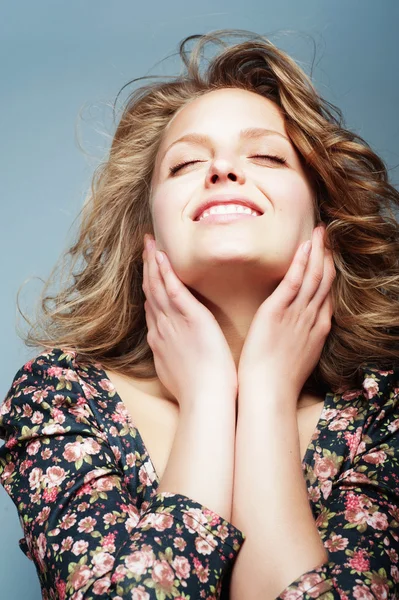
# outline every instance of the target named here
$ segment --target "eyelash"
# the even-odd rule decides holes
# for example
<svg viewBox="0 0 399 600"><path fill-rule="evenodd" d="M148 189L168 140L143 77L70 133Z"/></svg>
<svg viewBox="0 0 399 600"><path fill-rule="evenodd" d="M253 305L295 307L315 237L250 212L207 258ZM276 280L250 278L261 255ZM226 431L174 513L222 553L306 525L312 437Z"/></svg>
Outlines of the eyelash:
<svg viewBox="0 0 399 600"><path fill-rule="evenodd" d="M268 158L275 161L281 164L286 164L287 160L282 157L274 155L255 155L250 158ZM184 162L180 163L169 169L170 174L174 175L178 170L187 165L197 163L202 161L195 160L197 161L192 161Z"/></svg>

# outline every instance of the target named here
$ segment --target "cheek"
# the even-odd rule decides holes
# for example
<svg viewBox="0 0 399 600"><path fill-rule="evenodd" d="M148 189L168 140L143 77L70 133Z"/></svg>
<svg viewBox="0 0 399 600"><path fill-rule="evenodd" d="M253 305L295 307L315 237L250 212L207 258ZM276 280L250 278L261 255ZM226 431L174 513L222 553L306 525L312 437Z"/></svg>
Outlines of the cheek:
<svg viewBox="0 0 399 600"><path fill-rule="evenodd" d="M189 224L188 210L184 203L179 201L174 194L166 193L162 197L158 196L154 199L152 207L152 215L155 238L157 242L157 247L165 251L169 256L171 252L176 252L179 246L184 240L184 236L188 234Z"/></svg>
<svg viewBox="0 0 399 600"><path fill-rule="evenodd" d="M313 193L307 182L296 174L289 177L278 177L269 181L264 190L266 197L269 197L271 203L275 211L279 213L294 215L302 220L311 220L313 223L314 206L313 201Z"/></svg>

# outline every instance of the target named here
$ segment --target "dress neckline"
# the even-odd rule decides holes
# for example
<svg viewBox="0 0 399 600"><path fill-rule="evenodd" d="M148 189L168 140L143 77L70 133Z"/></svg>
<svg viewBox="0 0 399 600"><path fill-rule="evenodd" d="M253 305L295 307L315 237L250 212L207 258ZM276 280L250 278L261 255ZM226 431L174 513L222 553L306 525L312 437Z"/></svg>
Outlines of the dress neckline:
<svg viewBox="0 0 399 600"><path fill-rule="evenodd" d="M158 488L160 482L160 478L155 468L153 461L141 435L139 428L135 424L129 410L128 410L126 405L115 386L108 376L104 368L97 363L99 375L101 379L105 379L113 387L113 397L116 402L121 404L124 408L129 428L136 430L136 437L139 441L146 457L155 476L155 480ZM322 423L324 420L325 411L330 407L330 399L334 396L333 392L329 391L324 396L321 411L318 418L316 426L307 445L303 460L301 461L302 469L305 469L307 465L310 465L314 450L314 446L321 431ZM316 437L316 432L318 433Z"/></svg>

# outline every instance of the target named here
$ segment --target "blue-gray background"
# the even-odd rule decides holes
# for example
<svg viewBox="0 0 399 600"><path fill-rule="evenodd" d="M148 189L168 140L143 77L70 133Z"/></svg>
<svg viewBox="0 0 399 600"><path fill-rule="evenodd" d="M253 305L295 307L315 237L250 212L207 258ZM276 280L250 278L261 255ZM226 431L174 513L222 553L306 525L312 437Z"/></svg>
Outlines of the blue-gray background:
<svg viewBox="0 0 399 600"><path fill-rule="evenodd" d="M76 227L73 222L80 209L94 169L108 148L113 129L111 108L107 108L123 85L135 77L154 74L166 75L179 73L180 63L174 54L181 39L189 35L224 28L246 29L268 36L278 46L292 55L310 75L313 63L313 80L322 96L342 109L348 127L363 137L386 162L394 185L398 183L399 86L398 75L399 41L399 2L395 0L279 0L247 0L243 3L235 0L202 0L196 3L179 0L142 2L123 0L92 0L63 2L52 0L17 0L0 6L0 93L1 203L0 270L2 283L1 320L0 403L5 396L16 372L36 351L25 347L16 333L16 291L25 279L34 276L47 277L61 252L71 240ZM34 565L23 555L18 546L21 530L14 504L0 485L0 600L39 600L41 593ZM40 288L40 281L32 280L21 293L22 309L32 309Z"/></svg>

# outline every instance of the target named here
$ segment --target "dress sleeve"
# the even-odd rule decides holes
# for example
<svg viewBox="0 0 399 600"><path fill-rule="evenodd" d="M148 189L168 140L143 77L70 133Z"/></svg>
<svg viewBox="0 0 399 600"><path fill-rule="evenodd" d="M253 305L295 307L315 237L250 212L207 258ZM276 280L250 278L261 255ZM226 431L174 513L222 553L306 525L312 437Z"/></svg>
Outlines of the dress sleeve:
<svg viewBox="0 0 399 600"><path fill-rule="evenodd" d="M307 600L321 598L325 600L357 600L392 599L398 597L399 583L398 557L399 549L399 369L394 371L379 371L375 369L368 374L363 383L364 393L369 399L368 413L358 443L351 452L351 465L333 484L331 492L323 504L316 523L328 555L328 561L300 576L282 591L278 598L282 600Z"/></svg>
<svg viewBox="0 0 399 600"><path fill-rule="evenodd" d="M23 366L17 373L0 410L0 438L6 442L0 449L0 482L16 506L26 541L25 552L35 565L45 599L95 600L99 598L139 600L174 598L219 598L223 577L233 563L245 537L243 533L211 510L190 498L180 494L165 492L154 495L141 512L137 507L137 499L127 487L123 471L93 414L75 370L64 364L51 362L48 354L43 354Z"/></svg>

